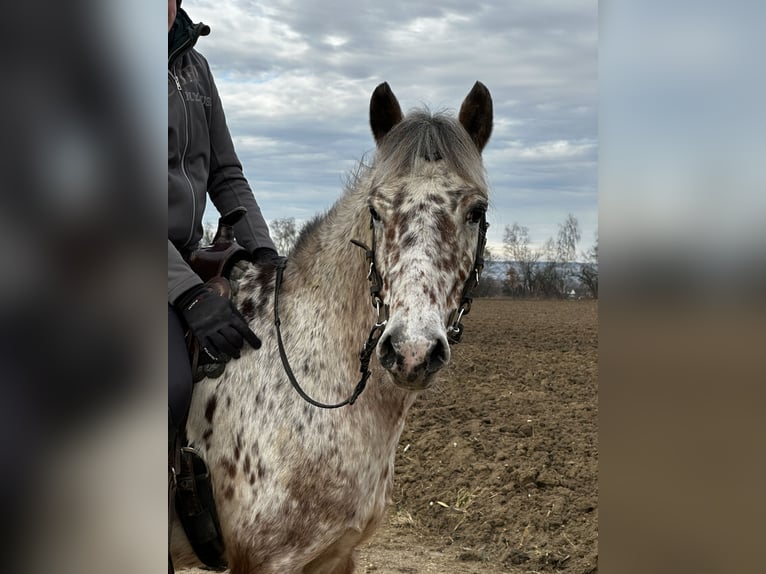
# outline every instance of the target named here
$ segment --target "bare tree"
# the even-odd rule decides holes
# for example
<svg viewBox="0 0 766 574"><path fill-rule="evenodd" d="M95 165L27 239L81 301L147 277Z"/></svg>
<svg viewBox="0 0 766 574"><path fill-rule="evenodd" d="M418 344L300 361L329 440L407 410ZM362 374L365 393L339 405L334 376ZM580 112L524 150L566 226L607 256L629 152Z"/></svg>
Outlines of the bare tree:
<svg viewBox="0 0 766 574"><path fill-rule="evenodd" d="M556 245L556 256L559 275L561 296L565 296L567 292L572 290L577 284L576 277L577 277L575 265L577 257L577 245L581 237L579 222L573 214L569 213L563 223L559 225L558 235Z"/></svg>
<svg viewBox="0 0 766 574"><path fill-rule="evenodd" d="M576 248L581 236L579 224L576 218L573 214L569 213L565 221L559 225L558 236L556 244L556 259L562 263L571 263L575 261L576 255Z"/></svg>
<svg viewBox="0 0 766 574"><path fill-rule="evenodd" d="M575 277L573 268L576 258L577 244L581 237L579 224L575 216L570 213L559 227L556 239L550 238L538 249L531 248L528 228L515 223L511 226L506 226L504 236L504 247L507 255L512 261L506 277L506 285L511 293L524 296L563 297L571 286Z"/></svg>
<svg viewBox="0 0 766 574"><path fill-rule="evenodd" d="M596 231L594 244L588 252L583 254L584 262L576 276L588 290L594 299L598 299L598 231Z"/></svg>
<svg viewBox="0 0 766 574"><path fill-rule="evenodd" d="M292 250L298 238L301 229L297 226L294 217L273 220L270 225L271 236L279 253L286 255Z"/></svg>
<svg viewBox="0 0 766 574"><path fill-rule="evenodd" d="M549 238L543 246L538 251L538 260L541 262L536 266L536 270L534 278L534 290L536 294L545 297L561 297L563 293L564 285L560 262L558 257L559 253L557 242L554 242L553 238Z"/></svg>
<svg viewBox="0 0 766 574"><path fill-rule="evenodd" d="M515 278L520 283L522 295L531 295L534 289L536 265L540 255L538 251L533 250L530 244L529 229L514 222L513 226L506 226L504 232L504 237L503 241L506 254L515 266Z"/></svg>
<svg viewBox="0 0 766 574"><path fill-rule="evenodd" d="M512 262L507 269L504 284L504 292L510 295L519 297L524 295L524 287L518 271L514 264Z"/></svg>

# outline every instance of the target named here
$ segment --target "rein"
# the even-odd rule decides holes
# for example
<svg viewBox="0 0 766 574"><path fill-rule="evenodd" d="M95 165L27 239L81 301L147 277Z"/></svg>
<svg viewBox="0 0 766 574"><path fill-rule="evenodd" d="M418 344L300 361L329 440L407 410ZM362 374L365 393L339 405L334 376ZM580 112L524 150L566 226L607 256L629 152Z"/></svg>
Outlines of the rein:
<svg viewBox="0 0 766 574"><path fill-rule="evenodd" d="M361 377L350 397L336 404L328 404L317 401L308 396L298 382L290 366L284 347L281 334L281 322L279 316L279 295L286 259L279 262L276 269L274 312L278 346L280 355L284 369L294 389L308 403L319 408L332 409L354 404L365 388L371 373L369 366L372 355L385 328L388 317L388 306L384 304L380 296L382 288L382 279L375 266L375 236L374 225L371 219L372 239L372 249L360 242L352 239L352 243L364 249L369 263L369 271L367 277L371 284L370 291L373 305L377 312L377 320L373 325L359 355ZM384 314L381 320L381 310Z"/></svg>
<svg viewBox="0 0 766 574"><path fill-rule="evenodd" d="M371 248L358 240L350 239L351 243L363 249L369 266L367 277L371 284L370 291L372 306L376 309L377 319L371 328L367 339L359 355L361 377L354 390L348 398L336 404L326 404L311 398L302 388L298 382L289 363L281 335L281 321L279 317L279 294L287 259L280 260L276 266L274 317L279 352L282 363L289 380L300 397L313 406L325 409L334 409L354 404L365 388L371 373L369 366L372 355L385 329L389 313L389 306L384 303L381 297L382 279L375 265L375 231L374 220L371 215L370 223L372 244ZM470 312L473 291L478 285L484 265L483 253L486 243L486 231L489 226L483 214L479 229L479 233L473 271L465 281L459 307L451 313L448 322L447 335L450 345L460 342L464 328L460 321L462 317Z"/></svg>

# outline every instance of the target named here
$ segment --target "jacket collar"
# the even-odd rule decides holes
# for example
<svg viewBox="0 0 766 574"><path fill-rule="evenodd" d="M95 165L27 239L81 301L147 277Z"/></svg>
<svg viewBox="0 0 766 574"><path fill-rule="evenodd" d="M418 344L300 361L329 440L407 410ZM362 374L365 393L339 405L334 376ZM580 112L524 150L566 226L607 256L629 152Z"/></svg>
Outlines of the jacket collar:
<svg viewBox="0 0 766 574"><path fill-rule="evenodd" d="M168 66L170 67L175 59L181 54L195 45L200 36L207 36L210 32L210 28L206 25L202 23L193 23L189 16L183 9L179 8L177 14L175 21L168 34Z"/></svg>

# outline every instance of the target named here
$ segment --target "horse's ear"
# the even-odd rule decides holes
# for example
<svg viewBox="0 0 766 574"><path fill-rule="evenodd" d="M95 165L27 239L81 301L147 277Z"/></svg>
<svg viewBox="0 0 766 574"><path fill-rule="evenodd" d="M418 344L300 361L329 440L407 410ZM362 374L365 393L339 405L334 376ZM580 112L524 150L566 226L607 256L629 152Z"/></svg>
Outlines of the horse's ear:
<svg viewBox="0 0 766 574"><path fill-rule="evenodd" d="M402 121L403 115L398 101L387 82L384 82L377 86L372 95L370 103L370 123L373 134L377 144L379 144L384 136L397 124Z"/></svg>
<svg viewBox="0 0 766 574"><path fill-rule="evenodd" d="M493 121L493 105L490 93L486 86L482 83L477 81L470 92L462 103L459 115L459 121L468 132L480 152L482 151L489 139L492 131Z"/></svg>

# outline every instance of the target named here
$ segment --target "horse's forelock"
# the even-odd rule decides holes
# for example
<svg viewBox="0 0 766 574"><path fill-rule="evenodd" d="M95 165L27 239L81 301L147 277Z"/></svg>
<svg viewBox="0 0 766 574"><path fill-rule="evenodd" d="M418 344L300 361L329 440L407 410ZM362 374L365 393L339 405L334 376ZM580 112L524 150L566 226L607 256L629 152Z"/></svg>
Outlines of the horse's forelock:
<svg viewBox="0 0 766 574"><path fill-rule="evenodd" d="M389 132L379 146L375 164L377 181L384 181L390 178L406 177L417 171L422 162L445 161L448 170L456 173L468 183L479 188L486 187L484 170L480 153L468 134L456 119L444 112L432 113L425 109L412 112Z"/></svg>

